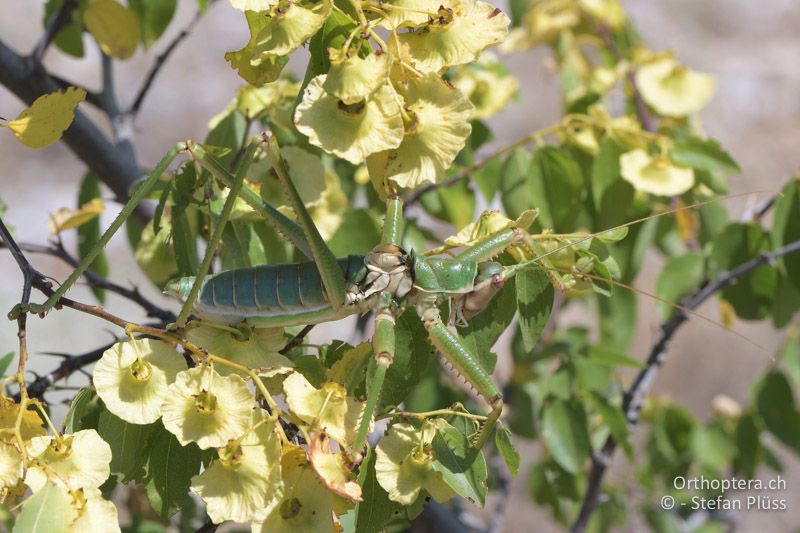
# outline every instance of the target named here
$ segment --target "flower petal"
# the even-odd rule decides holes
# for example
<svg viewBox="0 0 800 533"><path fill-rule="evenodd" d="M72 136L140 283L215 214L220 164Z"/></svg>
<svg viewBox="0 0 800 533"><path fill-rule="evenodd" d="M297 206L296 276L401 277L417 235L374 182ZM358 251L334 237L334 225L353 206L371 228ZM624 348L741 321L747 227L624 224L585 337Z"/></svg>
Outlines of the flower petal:
<svg viewBox="0 0 800 533"><path fill-rule="evenodd" d="M471 132L469 121L474 108L465 96L435 74L430 74L412 81L403 92L407 110L412 119L406 126L405 136L399 147L370 156L367 161L371 178L380 184L389 179L403 188L415 188L426 182L434 183L443 178L447 169L464 146Z"/></svg>
<svg viewBox="0 0 800 533"><path fill-rule="evenodd" d="M695 179L693 170L689 168L679 167L672 164L664 157L655 157L651 156L641 149L635 149L620 156L621 176L633 185L636 190L653 194L668 196L680 195L687 191L694 185Z"/></svg>
<svg viewBox="0 0 800 533"><path fill-rule="evenodd" d="M503 41L507 34L510 21L507 15L490 4L474 0L445 0L438 8L438 16L416 31L398 35L401 43L407 44L418 69L424 72L436 72L445 67L468 63L477 59L482 51Z"/></svg>
<svg viewBox="0 0 800 533"><path fill-rule="evenodd" d="M98 395L103 401L110 412L122 419L133 424L148 424L156 421L161 415L161 407L168 394L168 386L175 381L175 377L178 372L187 368L186 360L169 344L162 341L147 339L138 339L116 344L106 351L96 365L93 372L93 381Z"/></svg>
<svg viewBox="0 0 800 533"><path fill-rule="evenodd" d="M245 340L239 340L230 332L217 328L204 326L191 329L187 334L187 339L213 354L256 370L259 374L269 377L290 372L295 363L279 353L286 343L283 334L283 328L261 328L253 329L249 337ZM244 373L224 365L216 365L215 370L221 375L238 374L245 378Z"/></svg>
<svg viewBox="0 0 800 533"><path fill-rule="evenodd" d="M241 436L249 426L254 404L254 397L244 380L238 375L221 376L213 369L203 364L189 370L177 373L176 380L169 388L169 394L162 407L163 417L162 421L166 429L175 435L183 446L194 441L202 449L223 446L231 439Z"/></svg>
<svg viewBox="0 0 800 533"><path fill-rule="evenodd" d="M644 100L660 114L665 116L682 117L695 113L704 107L711 99L715 90L716 82L713 76L688 69L678 64L674 59L665 58L640 67L636 73L636 82Z"/></svg>
<svg viewBox="0 0 800 533"><path fill-rule="evenodd" d="M54 483L60 487L72 490L97 488L104 483L110 474L111 448L93 428L63 435L57 440L52 436L34 437L28 446L27 452L32 461L26 472L25 482L34 493L44 487L48 481Z"/></svg>
<svg viewBox="0 0 800 533"><path fill-rule="evenodd" d="M214 524L229 520L244 522L252 520L258 511L268 505L274 494L281 489L280 454L280 445L275 434L274 422L263 422L267 415L260 410L254 412L253 427L240 442L230 441L227 446L218 450L218 456L203 473L192 478L191 490L197 494L206 504L206 509Z"/></svg>
<svg viewBox="0 0 800 533"><path fill-rule="evenodd" d="M354 164L360 163L370 154L399 146L403 136L403 124L396 94L389 84L383 85L369 98L356 104L348 105L323 90L327 75L320 75L311 80L305 90L302 102L297 107L294 118L298 130L309 138L310 143L347 160Z"/></svg>

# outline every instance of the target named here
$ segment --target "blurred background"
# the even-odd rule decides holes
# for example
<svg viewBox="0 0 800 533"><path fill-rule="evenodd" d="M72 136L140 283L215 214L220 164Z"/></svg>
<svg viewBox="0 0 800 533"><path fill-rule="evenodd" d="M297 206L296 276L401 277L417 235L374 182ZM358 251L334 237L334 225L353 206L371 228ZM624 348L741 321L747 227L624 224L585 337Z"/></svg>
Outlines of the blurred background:
<svg viewBox="0 0 800 533"><path fill-rule="evenodd" d="M797 0L622 0L644 40L655 49L672 49L688 67L714 74L719 81L715 98L700 115L702 128L721 143L741 165L741 175L730 178L731 192L776 191L800 166L800 4ZM246 42L248 33L242 17L224 0L215 3L175 53L154 83L135 124L135 145L139 163L150 168L177 140L204 138L208 119L224 108L242 81L223 59L225 51L238 49ZM754 377L771 363L764 355L735 336L703 322L693 321L678 334L654 389L704 419L710 414L712 399L721 393L745 402ZM8 207L4 219L20 241L45 245L50 236L47 226L50 211L75 205L78 184L86 169L62 143L37 152L21 147L8 131L0 131L0 198ZM554 122L560 117L559 81L545 48L501 58L521 81L520 98L490 120L496 138L486 152ZM56 351L78 354L96 348L116 334L101 321L68 310L51 313L47 320L29 319L30 370L43 374L58 365L59 360L41 352ZM0 12L0 39L20 53L28 53L41 33L44 1L3 0ZM196 9L195 0L180 0L176 17L156 47L116 66L116 89L121 104L127 107L156 55L191 19ZM740 531L785 531L797 525L796 512L800 510L800 464L785 453L788 511L748 512L739 517ZM547 512L536 508L528 493L524 472L512 484L506 531L527 531L535 523L537 531L559 531ZM81 80L91 88L99 88L99 53L86 36L87 56L78 61L50 48L45 61L47 68L67 79ZM124 236L118 236L107 250L113 281L137 285L148 297L165 302L139 271ZM630 356L643 359L658 332L659 321L649 298L639 297L639 326ZM0 250L0 309L4 313L19 299L20 274L9 253ZM734 328L772 351L782 340L768 324L750 325L739 321ZM63 263L51 258L32 256L36 268L59 281L70 273ZM635 474L619 454L607 480L635 487ZM0 355L17 349L15 323L0 319ZM143 317L139 309L109 293L107 306L115 313L137 321ZM14 118L25 105L0 86L0 116ZM636 285L652 292L660 260L651 256ZM727 202L733 217L738 217L755 197ZM522 444L523 470L538 454L537 446ZM579 308L573 305L560 321L586 322ZM78 300L93 301L86 287L76 287L73 293ZM714 300L700 309L700 313L719 318ZM119 207L110 202L102 221L107 225ZM289 68L301 73L303 57L295 57ZM85 384L86 378L77 374L67 384L77 386ZM75 251L74 238L67 232L64 245ZM93 118L92 109L84 103L83 110ZM65 410L55 407L57 420Z"/></svg>

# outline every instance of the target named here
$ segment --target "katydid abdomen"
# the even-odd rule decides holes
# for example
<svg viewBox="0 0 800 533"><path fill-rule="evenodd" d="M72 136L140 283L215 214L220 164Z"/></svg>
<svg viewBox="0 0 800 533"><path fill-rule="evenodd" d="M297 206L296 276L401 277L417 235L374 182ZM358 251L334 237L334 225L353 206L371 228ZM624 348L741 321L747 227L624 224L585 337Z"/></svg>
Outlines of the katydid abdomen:
<svg viewBox="0 0 800 533"><path fill-rule="evenodd" d="M244 320L256 327L280 327L313 324L336 320L353 314L365 312L375 304L369 299L363 299L334 310L326 298L319 271L313 262L260 266L230 270L207 276L203 282L192 311L200 318L222 324L235 324ZM364 257L359 254L336 260L349 287L356 288L365 275ZM195 277L185 277L169 282L164 291L185 299L194 283Z"/></svg>

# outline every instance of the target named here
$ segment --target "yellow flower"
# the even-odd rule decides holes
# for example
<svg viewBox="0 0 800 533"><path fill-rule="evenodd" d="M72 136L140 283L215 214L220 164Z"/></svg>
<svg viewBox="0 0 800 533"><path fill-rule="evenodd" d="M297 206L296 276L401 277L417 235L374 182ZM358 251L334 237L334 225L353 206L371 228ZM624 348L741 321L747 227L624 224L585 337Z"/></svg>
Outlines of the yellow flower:
<svg viewBox="0 0 800 533"><path fill-rule="evenodd" d="M444 177L445 172L465 144L471 132L469 121L474 108L465 96L435 74L430 74L409 83L403 94L409 119L405 126L405 135L399 147L370 156L367 161L370 175L374 182L383 183L388 179L405 188L415 188L426 182L435 183Z"/></svg>
<svg viewBox="0 0 800 533"><path fill-rule="evenodd" d="M679 195L689 190L694 184L695 179L693 169L675 166L664 156L652 156L641 149L635 149L620 156L621 176L633 185L636 190L653 194L667 196Z"/></svg>
<svg viewBox="0 0 800 533"><path fill-rule="evenodd" d="M476 0L444 0L437 10L437 16L415 31L401 34L397 37L401 43L407 44L417 68L424 72L436 72L445 67L468 63L477 59L482 51L503 41L507 34L510 21L506 14L490 4Z"/></svg>
<svg viewBox="0 0 800 533"><path fill-rule="evenodd" d="M378 26L388 30L397 29L421 25L427 23L430 18L437 16L437 12L441 3L436 0L392 0L380 2L380 8L388 14L379 22Z"/></svg>
<svg viewBox="0 0 800 533"><path fill-rule="evenodd" d="M21 478L23 473L23 469L22 458L20 453L15 446L0 441L0 491L15 487Z"/></svg>
<svg viewBox="0 0 800 533"><path fill-rule="evenodd" d="M102 399L109 411L125 421L135 424L148 424L156 421L161 415L161 406L168 393L168 386L175 381L175 377L178 372L187 368L184 358L169 344L159 340L141 339L117 343L105 352L93 370L93 380L98 396Z"/></svg>
<svg viewBox="0 0 800 533"><path fill-rule="evenodd" d="M268 17L254 11L246 11L245 15L250 32L250 40L243 48L237 51L232 51L225 54L225 60L231 63L231 67L237 70L238 75L253 85L260 86L275 81L279 76L283 68L288 61L288 57L268 52L257 51L256 46L261 31L266 28L270 21Z"/></svg>
<svg viewBox="0 0 800 533"><path fill-rule="evenodd" d="M504 108L517 91L519 84L516 78L497 60L495 56L487 52L483 54L480 60L475 63L458 67L453 71L452 84L469 98L475 109L473 118L482 119L488 118Z"/></svg>
<svg viewBox="0 0 800 533"><path fill-rule="evenodd" d="M361 488L357 482L353 480L352 472L346 465L342 451L334 453L330 449L329 442L323 433L312 433L309 449L309 455L310 461L315 471L327 488L336 494L345 498L356 501L363 501L361 494Z"/></svg>
<svg viewBox="0 0 800 533"><path fill-rule="evenodd" d="M331 56L331 66L322 88L328 94L337 98L345 104L350 105L355 104L368 98L387 81L391 64L391 57L388 53L376 52L364 58L354 55L347 55L340 57L341 53L333 49L329 49Z"/></svg>
<svg viewBox="0 0 800 533"><path fill-rule="evenodd" d="M4 396L0 396L0 441L9 442L14 442L13 430L19 413L19 404L9 398ZM47 432L39 415L34 410L26 409L22 416L20 431L23 440L27 441L34 437L46 435Z"/></svg>
<svg viewBox="0 0 800 533"><path fill-rule="evenodd" d="M580 13L574 4L557 0L547 0L535 4L527 11L520 26L511 30L507 38L500 46L501 51L508 53L522 51L552 40L562 32L577 25L580 21Z"/></svg>
<svg viewBox="0 0 800 533"><path fill-rule="evenodd" d="M298 130L309 138L310 143L349 161L354 164L359 164L370 154L399 146L403 135L403 125L397 95L390 85L382 85L370 98L355 104L348 105L324 91L323 86L327 79L326 75L320 75L311 80L305 90L302 101L297 107L294 119Z"/></svg>
<svg viewBox="0 0 800 533"><path fill-rule="evenodd" d="M321 28L331 11L333 3L329 0L309 3L307 7L298 2L287 0L281 0L272 6L268 12L263 12L258 15L268 19L267 23L261 28L257 36L254 50L255 54L285 55L290 53L310 38Z"/></svg>
<svg viewBox="0 0 800 533"><path fill-rule="evenodd" d="M212 368L202 364L189 370L178 373L175 381L169 388L169 394L162 407L163 416L162 421L166 429L175 435L182 446L194 441L202 449L224 446L229 440L243 435L249 426L254 405L254 398L245 381L238 375L221 376Z"/></svg>
<svg viewBox="0 0 800 533"><path fill-rule="evenodd" d="M209 120L208 129L213 129L232 112L237 111L249 119L253 120L264 115L289 102L293 102L299 92L300 84L284 79L278 79L272 83L259 87L246 85L239 88L236 95L229 103L224 110Z"/></svg>
<svg viewBox="0 0 800 533"><path fill-rule="evenodd" d="M715 90L716 82L713 76L688 69L680 65L673 58L664 58L642 66L636 71L636 82L644 100L661 115L675 117L682 117L695 113L705 106L711 99Z"/></svg>
<svg viewBox="0 0 800 533"><path fill-rule="evenodd" d="M580 7L596 18L601 20L610 27L615 29L621 27L624 23L626 18L623 6L618 0L578 0Z"/></svg>
<svg viewBox="0 0 800 533"><path fill-rule="evenodd" d="M335 530L334 514L335 496L323 486L310 466L304 450L294 445L285 445L281 465L284 489L276 493L274 498L267 507L259 512L252 524L252 533L330 533Z"/></svg>
<svg viewBox="0 0 800 533"><path fill-rule="evenodd" d="M436 501L443 502L454 496L453 491L444 482L439 472L433 470L432 463L435 457L430 445L436 432L432 424L425 424L420 430L409 424L400 423L392 425L387 433L379 442L376 448L377 453L375 466L377 482L387 491L390 499L406 506L411 505L417 498L421 490L426 490Z"/></svg>
<svg viewBox="0 0 800 533"><path fill-rule="evenodd" d="M78 491L72 495L73 501L72 505L77 515L70 527L70 533L119 533L118 516L116 507L113 502L104 499L99 489L86 489Z"/></svg>
<svg viewBox="0 0 800 533"><path fill-rule="evenodd" d="M103 484L110 475L111 448L94 429L83 430L56 438L50 436L34 437L27 447L27 453L31 461L26 473L25 482L34 493L50 482L71 490L96 488Z"/></svg>
<svg viewBox="0 0 800 533"><path fill-rule="evenodd" d="M237 339L235 335L218 328L201 326L191 329L187 334L187 339L211 353L247 367L256 370L258 374L267 377L290 372L294 364L287 358L278 352L286 345L282 328L259 328L251 330L249 338L242 340ZM235 369L220 364L214 368L219 374L224 376L234 373L245 376L245 374Z"/></svg>
<svg viewBox="0 0 800 533"><path fill-rule="evenodd" d="M324 383L321 389L315 389L302 374L295 372L286 379L283 384L286 400L292 412L305 422L323 431L341 445L350 446L354 440L365 405L347 396L347 392L343 386L337 383L330 382Z"/></svg>
<svg viewBox="0 0 800 533"><path fill-rule="evenodd" d="M191 490L199 496L206 504L207 513L215 524L228 520L243 522L252 520L257 511L267 506L275 493L281 489L281 456L280 445L276 437L274 423L265 421L267 414L258 409L253 415L252 426L242 438L229 441L227 445L217 450L218 456L203 473L192 478Z"/></svg>

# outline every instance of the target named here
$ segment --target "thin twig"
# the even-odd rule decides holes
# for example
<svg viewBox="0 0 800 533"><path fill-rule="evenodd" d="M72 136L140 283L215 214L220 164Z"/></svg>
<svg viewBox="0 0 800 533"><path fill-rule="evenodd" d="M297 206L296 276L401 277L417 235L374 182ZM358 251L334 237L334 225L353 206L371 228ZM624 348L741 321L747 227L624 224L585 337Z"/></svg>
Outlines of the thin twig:
<svg viewBox="0 0 800 533"><path fill-rule="evenodd" d="M158 55L149 70L142 83L132 104L126 114L132 118L136 117L156 77L170 56L182 41L188 36L198 23L202 16L202 12L197 11L187 26L177 35L173 39L167 46L165 50Z"/></svg>
<svg viewBox="0 0 800 533"><path fill-rule="evenodd" d="M60 365L48 374L38 377L27 386L29 397L41 399L44 393L53 385L57 382L68 377L72 374L97 361L101 358L104 352L123 339L117 339L113 342L91 351L80 355L72 356L66 356ZM19 401L18 394L14 401ZM63 355L61 354L51 354L54 355Z"/></svg>
<svg viewBox="0 0 800 533"><path fill-rule="evenodd" d="M657 130L655 121L649 112L636 83L634 70L630 70L627 75L627 79L631 92L637 117L643 129L651 133ZM624 56L619 48L614 41L609 28L606 24L600 23L598 29L598 33L617 62L624 60Z"/></svg>
<svg viewBox="0 0 800 533"><path fill-rule="evenodd" d="M163 323L169 323L175 321L175 315L171 311L161 308L142 295L137 288L127 288L111 281L87 269L83 275L89 285L115 293L137 304L145 311L147 316L157 319ZM50 255L60 259L75 269L79 264L78 259L73 256L60 244L46 246L29 243L21 242L17 245L24 252ZM4 246L4 242L0 242L0 247Z"/></svg>
<svg viewBox="0 0 800 533"><path fill-rule="evenodd" d="M689 314L682 312L676 312L661 327L661 335L651 349L646 365L636 377L624 395L623 408L629 427L633 428L638 423L640 410L645 396L651 387L660 369L665 362L669 343L681 325L688 320ZM764 265L773 263L779 258L800 250L800 241L796 241L774 251L762 254L720 275L712 281L705 284L688 300L684 307L693 310L717 292L746 274ZM592 457L592 465L588 480L587 489L579 514L571 528L572 533L583 532L598 502L601 492L603 478L618 444L610 435L605 442L601 451Z"/></svg>
<svg viewBox="0 0 800 533"><path fill-rule="evenodd" d="M30 60L34 65L41 64L43 57L49 46L58 34L69 22L71 18L72 12L79 4L78 0L64 0L57 12L52 15L43 34L35 46L30 55Z"/></svg>
<svg viewBox="0 0 800 533"><path fill-rule="evenodd" d="M286 344L279 352L282 355L286 355L293 349L301 344L307 335L313 328L314 324L307 325Z"/></svg>

